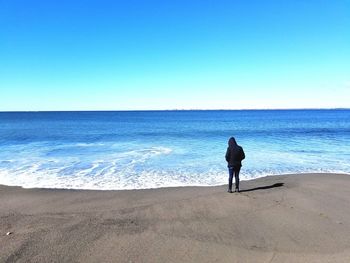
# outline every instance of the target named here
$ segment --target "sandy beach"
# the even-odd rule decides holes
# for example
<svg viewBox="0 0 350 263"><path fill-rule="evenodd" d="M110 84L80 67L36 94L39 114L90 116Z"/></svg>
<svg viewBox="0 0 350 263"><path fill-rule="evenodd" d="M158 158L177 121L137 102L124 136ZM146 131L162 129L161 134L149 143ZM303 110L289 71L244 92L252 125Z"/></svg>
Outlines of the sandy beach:
<svg viewBox="0 0 350 263"><path fill-rule="evenodd" d="M332 174L304 174L273 176L242 182L242 193L230 194L225 191L227 186L207 187L187 187L121 191L59 190L53 189L23 189L19 187L0 186L0 262L350 262L350 175Z"/></svg>

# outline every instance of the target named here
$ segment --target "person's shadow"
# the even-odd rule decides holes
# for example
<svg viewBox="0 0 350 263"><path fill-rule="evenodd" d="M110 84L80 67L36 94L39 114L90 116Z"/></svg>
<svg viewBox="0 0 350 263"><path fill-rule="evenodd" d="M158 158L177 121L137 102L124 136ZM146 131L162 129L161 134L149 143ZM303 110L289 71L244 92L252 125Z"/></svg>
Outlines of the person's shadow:
<svg viewBox="0 0 350 263"><path fill-rule="evenodd" d="M283 186L285 184L283 183L274 183L276 184L265 186L257 187L249 189L240 190L240 192L248 192L258 190L262 190L274 188Z"/></svg>

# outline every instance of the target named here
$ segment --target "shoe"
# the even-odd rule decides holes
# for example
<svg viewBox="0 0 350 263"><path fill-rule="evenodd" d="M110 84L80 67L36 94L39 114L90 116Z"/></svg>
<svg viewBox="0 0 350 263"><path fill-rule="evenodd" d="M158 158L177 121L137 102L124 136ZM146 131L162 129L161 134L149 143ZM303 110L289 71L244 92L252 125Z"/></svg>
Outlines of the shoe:
<svg viewBox="0 0 350 263"><path fill-rule="evenodd" d="M226 191L229 193L233 193L233 191L231 190Z"/></svg>
<svg viewBox="0 0 350 263"><path fill-rule="evenodd" d="M235 192L239 193L241 191L239 189L235 189Z"/></svg>

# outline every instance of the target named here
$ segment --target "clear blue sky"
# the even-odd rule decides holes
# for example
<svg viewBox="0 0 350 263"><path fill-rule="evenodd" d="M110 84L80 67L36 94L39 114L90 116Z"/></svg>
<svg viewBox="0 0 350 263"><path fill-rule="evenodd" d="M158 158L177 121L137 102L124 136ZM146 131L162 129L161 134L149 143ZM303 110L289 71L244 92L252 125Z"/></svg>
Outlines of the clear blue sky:
<svg viewBox="0 0 350 263"><path fill-rule="evenodd" d="M326 0L224 1L216 0L136 1L132 0L112 1L98 0L94 1L0 0L0 111L23 110L98 110L163 109L226 109L259 108L315 108L350 107L350 0Z"/></svg>

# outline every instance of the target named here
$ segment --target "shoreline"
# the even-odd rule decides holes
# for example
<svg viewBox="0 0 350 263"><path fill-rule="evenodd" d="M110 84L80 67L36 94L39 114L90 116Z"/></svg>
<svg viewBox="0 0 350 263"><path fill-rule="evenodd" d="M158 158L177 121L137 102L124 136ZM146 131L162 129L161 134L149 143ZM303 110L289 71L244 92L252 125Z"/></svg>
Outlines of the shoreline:
<svg viewBox="0 0 350 263"><path fill-rule="evenodd" d="M187 188L187 187L191 188L195 187L202 188L214 187L218 187L227 186L227 182L226 184L208 185L185 185L171 186L167 186L148 188L133 188L127 189L129 188L121 189L104 189L82 188L64 188L56 187L58 188L46 187L26 187L19 185L12 185L0 184L0 187L18 187L22 189L33 189L60 190L64 190L87 191L132 191L149 190L164 189L183 188ZM308 172L306 173L291 173L271 175L268 175L260 177L248 179L240 179L240 182L247 182L271 177L296 176L300 176L304 175L306 176L311 175L315 175L316 174L321 176L324 175L346 175L350 176L350 173L342 172ZM234 179L233 182L234 184Z"/></svg>
<svg viewBox="0 0 350 263"><path fill-rule="evenodd" d="M16 186L0 186L0 245L2 249L0 256L0 262L198 262L348 262L350 258L350 206L350 174L296 174L269 176L241 182L241 194L230 194L226 192L227 185L215 186L192 186L129 190L85 190L34 188L27 189Z"/></svg>

